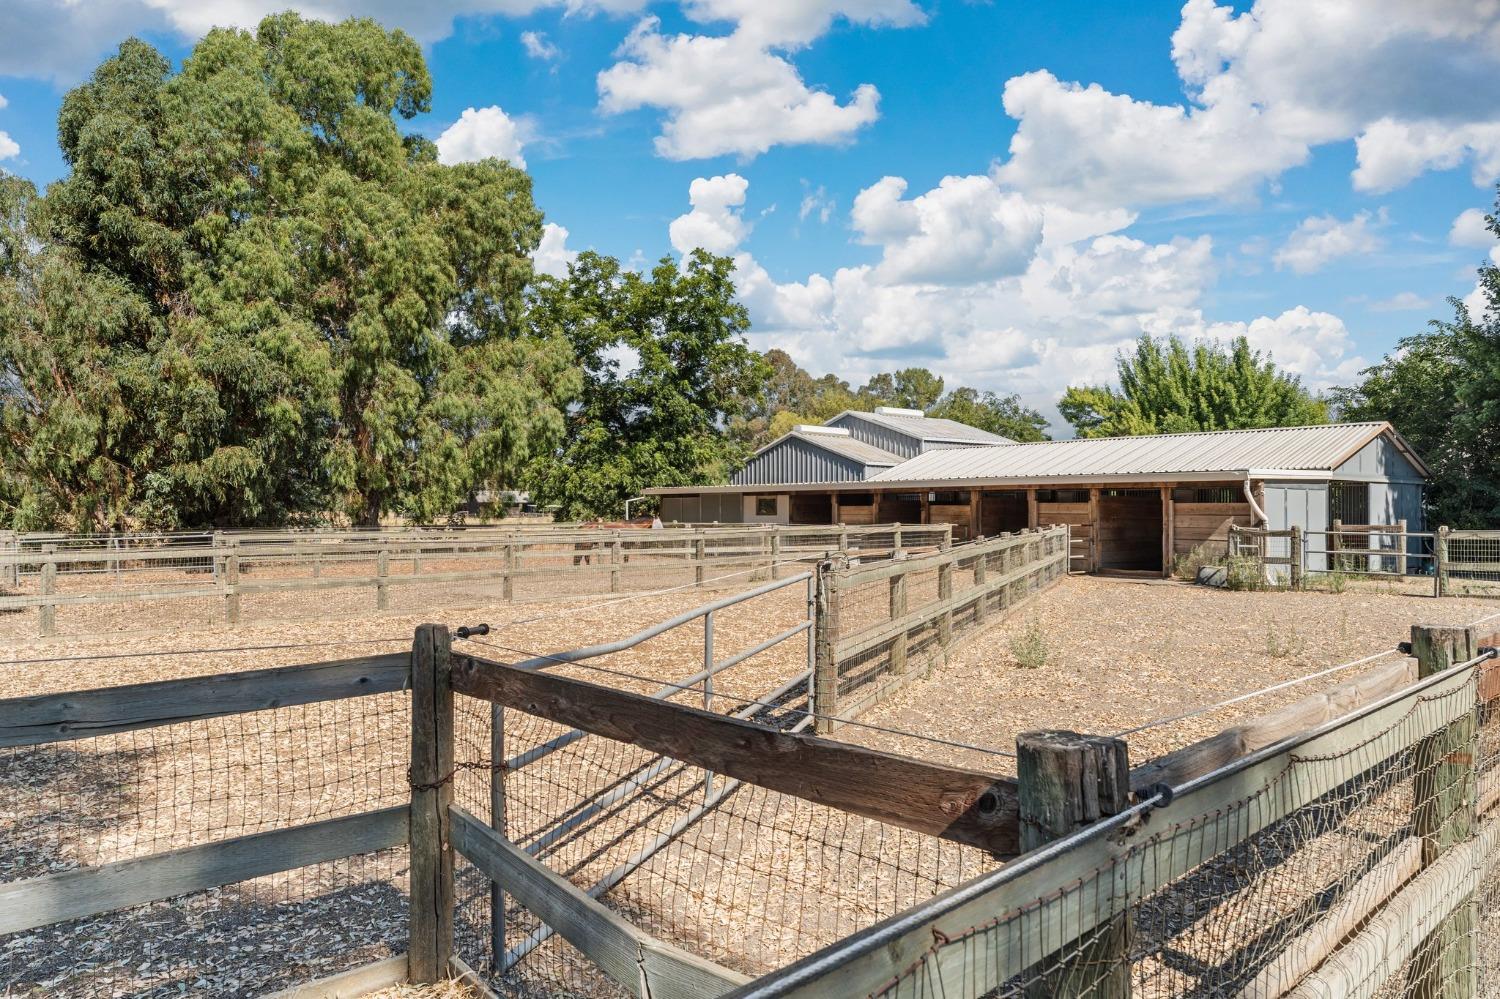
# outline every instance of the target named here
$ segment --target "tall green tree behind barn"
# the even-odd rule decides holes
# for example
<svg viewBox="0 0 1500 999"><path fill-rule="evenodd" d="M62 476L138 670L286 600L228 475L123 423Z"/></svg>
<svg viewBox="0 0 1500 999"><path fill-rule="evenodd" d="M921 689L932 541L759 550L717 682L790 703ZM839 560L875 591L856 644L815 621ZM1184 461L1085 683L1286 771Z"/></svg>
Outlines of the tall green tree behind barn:
<svg viewBox="0 0 1500 999"><path fill-rule="evenodd" d="M156 50L133 39L62 102L58 136L70 173L39 199L20 182L6 181L0 242L0 427L5 435L0 474L3 519L20 528L273 522L326 509L367 524L394 510L423 520L450 509L478 484L507 484L562 438L564 405L580 387L571 351L562 339L532 335L521 317L541 222L526 174L500 161L441 166L432 143L397 126L429 109L431 83L420 50L412 39L363 19L328 25L287 14L265 19L255 34L217 29L204 37L176 75Z"/></svg>
<svg viewBox="0 0 1500 999"><path fill-rule="evenodd" d="M1188 344L1174 336L1164 339L1142 336L1133 350L1118 357L1119 390L1108 386L1069 387L1059 403L1059 411L1083 438L1322 424L1328 422L1328 405L1308 392L1297 377L1277 368L1272 359L1252 350L1244 337L1235 338L1228 346L1215 342Z"/></svg>
<svg viewBox="0 0 1500 999"><path fill-rule="evenodd" d="M1428 490L1429 522L1464 529L1492 529L1500 525L1500 377L1500 269L1487 259L1477 270L1485 306L1477 317L1458 299L1450 300L1455 314L1451 320L1433 320L1426 331L1401 340L1397 350L1362 372L1359 384L1334 391L1333 398L1343 420L1388 420L1413 446L1433 471ZM1500 222L1490 215L1487 227L1500 236Z"/></svg>
<svg viewBox="0 0 1500 999"><path fill-rule="evenodd" d="M591 252L581 254L564 280L540 279L534 292L531 318L537 337L568 337L585 376L584 391L570 415L566 444L556 456L538 465L530 481L540 501L558 506L563 517L620 517L624 501L649 485L690 485L725 481L749 452L743 440L728 432L730 424L744 421L764 392L771 368L744 341L750 318L734 292L732 259L696 250L682 264L665 257L647 274L625 269L614 259Z"/></svg>

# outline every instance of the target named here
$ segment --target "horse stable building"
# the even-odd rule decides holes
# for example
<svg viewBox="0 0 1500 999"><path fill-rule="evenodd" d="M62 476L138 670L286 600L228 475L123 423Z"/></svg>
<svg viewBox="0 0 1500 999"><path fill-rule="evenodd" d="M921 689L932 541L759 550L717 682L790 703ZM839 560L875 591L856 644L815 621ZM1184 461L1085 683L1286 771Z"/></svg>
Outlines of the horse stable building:
<svg viewBox="0 0 1500 999"><path fill-rule="evenodd" d="M1066 523L1077 541L1075 570L1167 576L1175 557L1207 542L1224 543L1230 524L1323 532L1336 520L1344 524L1394 524L1404 520L1408 531L1423 531L1423 491L1430 470L1389 423L1380 422L1019 443L954 421L928 418L918 411L882 408L872 413L846 412L820 426L802 425L757 451L727 485L647 489L660 499L664 522L808 524L952 523L956 541ZM1308 554L1307 569L1325 568L1324 555ZM1311 551L1328 547L1318 537L1307 544Z"/></svg>

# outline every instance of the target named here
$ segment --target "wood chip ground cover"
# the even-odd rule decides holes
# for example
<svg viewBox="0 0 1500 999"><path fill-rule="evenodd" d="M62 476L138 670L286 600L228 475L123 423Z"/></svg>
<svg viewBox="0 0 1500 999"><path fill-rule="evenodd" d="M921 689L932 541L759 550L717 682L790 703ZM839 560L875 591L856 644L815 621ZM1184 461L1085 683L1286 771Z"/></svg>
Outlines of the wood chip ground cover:
<svg viewBox="0 0 1500 999"><path fill-rule="evenodd" d="M1342 594L1228 593L1191 587L1073 577L971 640L952 659L865 716L866 721L922 735L1010 750L1017 732L1046 726L1109 733L1386 648L1406 637L1411 623L1464 623L1500 610L1493 601L1427 598L1357 586ZM152 731L156 736L87 740L56 751L1 751L0 878L13 879L404 801L405 717L400 694L385 705L346 702ZM947 845L749 789L734 795L607 896L611 903L654 932L747 973L767 970L988 867ZM619 638L729 591L508 603L476 587L445 604L433 601L408 613L370 614L332 605L329 620L186 629L168 635L119 634L111 612L81 613L68 634L48 641L17 635L0 652L0 696L10 697L324 660L407 648L418 622L491 623L489 638L455 647L509 660ZM138 911L0 939L0 989L19 995L252 995L400 952L405 926L399 903L342 924L344 909L324 903L331 882L278 875L278 920L241 905L238 921L197 934L191 914L201 897L150 907L176 913L181 932L131 933L149 925ZM581 835L547 851L547 862L586 886L702 799L701 775L676 773ZM623 747L610 756L586 742L530 776L535 792L517 786L513 836L535 835L562 808L641 763ZM560 668L571 675L643 692L702 668L702 627L698 622L594 664ZM716 657L721 660L793 625L805 611L806 591L801 584L715 615ZM1132 758L1139 762L1345 678L1341 675L1130 737ZM757 698L807 666L801 636L716 677L716 710L731 710L740 698ZM849 726L839 737L909 754L1003 772L1005 758ZM404 858L385 871L337 882L344 901L402 891ZM1040 670L1022 670L1011 660L1009 638L1035 620L1046 639L1050 661ZM482 773L459 785L476 810L488 799ZM64 955L91 955L81 977L68 979ZM320 594L298 594L310 616L324 609ZM254 883L209 894L238 900ZM480 732L471 752L488 756ZM701 704L698 689L677 698Z"/></svg>

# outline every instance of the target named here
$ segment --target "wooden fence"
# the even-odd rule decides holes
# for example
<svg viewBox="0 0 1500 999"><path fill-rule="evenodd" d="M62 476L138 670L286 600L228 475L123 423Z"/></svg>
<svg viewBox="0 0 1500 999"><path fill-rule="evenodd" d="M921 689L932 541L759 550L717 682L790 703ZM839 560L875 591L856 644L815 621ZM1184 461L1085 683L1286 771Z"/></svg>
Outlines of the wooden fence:
<svg viewBox="0 0 1500 999"><path fill-rule="evenodd" d="M1404 519L1391 524L1345 524L1336 520L1328 530L1307 530L1297 527L1285 530L1232 526L1229 530L1228 554L1258 558L1265 566L1288 568L1284 580L1295 588L1329 574L1395 580L1430 576L1433 595L1500 596L1500 531L1454 530L1442 525L1434 532L1411 532Z"/></svg>
<svg viewBox="0 0 1500 999"><path fill-rule="evenodd" d="M823 566L818 575L815 687L819 734L837 730L840 716L854 718L946 659L961 641L1068 573L1070 527L1058 526L983 539L925 555L904 552L873 566Z"/></svg>
<svg viewBox="0 0 1500 999"><path fill-rule="evenodd" d="M474 529L443 534L401 531L375 537L360 535L196 536L181 544L136 537L111 544L88 538L69 545L16 539L9 551L0 548L0 614L20 612L35 618L35 633L47 638L59 632L59 610L78 616L93 606L116 614L107 624L118 630L287 619L307 614L306 593L321 593L318 610L321 616L394 610L392 595L405 592L408 612L439 602L449 607L472 606L478 601L570 597L676 585L740 584L755 578L778 578L786 563L811 562L838 551L862 562L887 558L895 549L938 550L951 545L950 525L799 526L749 525L734 527L602 530L570 527L497 532Z"/></svg>

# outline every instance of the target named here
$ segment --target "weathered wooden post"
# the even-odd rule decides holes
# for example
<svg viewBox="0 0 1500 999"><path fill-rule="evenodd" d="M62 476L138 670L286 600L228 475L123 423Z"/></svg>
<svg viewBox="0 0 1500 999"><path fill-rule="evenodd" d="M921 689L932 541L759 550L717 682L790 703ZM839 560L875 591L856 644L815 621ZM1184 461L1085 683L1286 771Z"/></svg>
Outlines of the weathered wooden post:
<svg viewBox="0 0 1500 999"><path fill-rule="evenodd" d="M224 578L223 583L225 618L226 623L232 625L238 624L240 619L240 597L238 589L240 565L237 539L231 539L228 543L228 552L225 558Z"/></svg>
<svg viewBox="0 0 1500 999"><path fill-rule="evenodd" d="M1476 770L1477 741L1476 708L1418 743L1413 781L1413 833L1422 840L1422 866L1431 867L1448 851L1471 840L1477 827ZM1408 972L1407 993L1415 999L1467 999L1477 994L1477 911L1472 892L1421 942ZM1419 677L1429 677L1478 655L1479 635L1477 627L1415 626L1411 630L1412 655L1417 659Z"/></svg>
<svg viewBox="0 0 1500 999"><path fill-rule="evenodd" d="M1342 548L1342 520L1334 519L1327 537L1329 542L1327 546L1330 571L1343 571L1346 567L1339 553Z"/></svg>
<svg viewBox="0 0 1500 999"><path fill-rule="evenodd" d="M893 525L891 546L893 553L903 549L903 542L902 527L900 522L895 522Z"/></svg>
<svg viewBox="0 0 1500 999"><path fill-rule="evenodd" d="M222 583L223 567L223 554L224 542L222 530L212 532L211 541L211 559L213 578L216 584Z"/></svg>
<svg viewBox="0 0 1500 999"><path fill-rule="evenodd" d="M773 581L781 578L780 566L782 550L782 537L780 531L776 530L770 537L770 551L771 577Z"/></svg>
<svg viewBox="0 0 1500 999"><path fill-rule="evenodd" d="M987 619L988 611L987 603L988 597L987 590L987 560L988 556L983 535L974 539L979 552L976 558L973 571L973 582L978 595L975 605L975 617L977 623L982 623Z"/></svg>
<svg viewBox="0 0 1500 999"><path fill-rule="evenodd" d="M1037 731L1020 734L1017 739L1021 851L1028 852L1124 810L1130 806L1128 746L1123 740L1064 731ZM1035 998L1087 996L1091 999L1118 999L1130 996L1130 914L1121 901L1121 910L1082 939L1067 943L1034 966L1041 974L1027 986L1027 995ZM1098 904L1109 904L1101 883Z"/></svg>
<svg viewBox="0 0 1500 999"><path fill-rule="evenodd" d="M1408 569L1407 547L1408 543L1407 534L1407 522L1404 517L1396 521L1396 546L1397 550L1395 571L1400 576L1405 577Z"/></svg>
<svg viewBox="0 0 1500 999"><path fill-rule="evenodd" d="M411 784L409 865L410 883L408 974L412 984L434 983L447 976L453 941L454 884L449 811L453 798L454 742L454 710L451 684L450 635L445 625L425 624L417 627L412 651L411 744L409 779Z"/></svg>
<svg viewBox="0 0 1500 999"><path fill-rule="evenodd" d="M938 601L945 606L938 620L939 642L945 661L952 641L953 623L953 612L951 604L953 593L952 578L953 562L951 558L946 558L937 568L937 579Z"/></svg>
<svg viewBox="0 0 1500 999"><path fill-rule="evenodd" d="M953 533L953 524L945 524L943 527L943 533L940 539L939 545L940 551L947 551L952 547Z"/></svg>
<svg viewBox="0 0 1500 999"><path fill-rule="evenodd" d="M504 764L507 759L504 741L504 710L502 705L493 702L490 707L491 730L490 745L490 826L503 837L506 833ZM491 940L492 970L498 973L502 970L506 949L506 906L504 890L498 882L491 882L490 889L491 911Z"/></svg>
<svg viewBox="0 0 1500 999"><path fill-rule="evenodd" d="M516 569L516 545L514 541L502 545L503 568L502 579L502 596L505 601L514 601L514 576Z"/></svg>
<svg viewBox="0 0 1500 999"><path fill-rule="evenodd" d="M381 548L377 556L377 571L376 594L377 610L386 610L388 606L388 589L386 580L388 576L389 562L389 551Z"/></svg>
<svg viewBox="0 0 1500 999"><path fill-rule="evenodd" d="M889 618L894 622L904 618L908 612L907 579L907 571L901 571L889 579ZM897 675L903 675L907 669L908 643L908 633L903 629L893 638L889 654L890 673ZM907 559L907 553L898 549L892 553L891 560L902 561Z"/></svg>
<svg viewBox="0 0 1500 999"><path fill-rule="evenodd" d="M10 559L5 569L4 578L7 584L13 587L18 587L20 579L20 567L19 560L21 547L18 533L12 531L4 532L4 551Z"/></svg>
<svg viewBox="0 0 1500 999"><path fill-rule="evenodd" d="M695 584L700 587L704 584L705 574L706 552L706 539L700 532L699 536L695 539L693 552L694 564L694 574Z"/></svg>
<svg viewBox="0 0 1500 999"><path fill-rule="evenodd" d="M1435 540L1434 552L1435 560L1435 595L1439 597L1447 596L1449 591L1448 580L1448 542L1449 528L1445 526L1439 526Z"/></svg>
<svg viewBox="0 0 1500 999"><path fill-rule="evenodd" d="M57 545L49 543L43 546L43 551L47 558L43 561L40 584L40 594L44 598L39 608L41 637L52 637L56 631L56 604L46 598L50 597L55 593L56 587L57 566L55 556Z"/></svg>
<svg viewBox="0 0 1500 999"><path fill-rule="evenodd" d="M615 530L610 545L610 591L615 594L621 591L621 578L622 544L619 532Z"/></svg>
<svg viewBox="0 0 1500 999"><path fill-rule="evenodd" d="M1304 546L1302 528L1295 524L1290 530L1289 554L1290 570L1290 585L1293 590L1300 590L1303 576Z"/></svg>
<svg viewBox="0 0 1500 999"><path fill-rule="evenodd" d="M815 655L812 711L816 716L814 728L818 734L828 734L834 730L833 717L838 711L838 663L836 657L836 646L838 639L839 595L836 565L831 559L819 563L816 573Z"/></svg>

